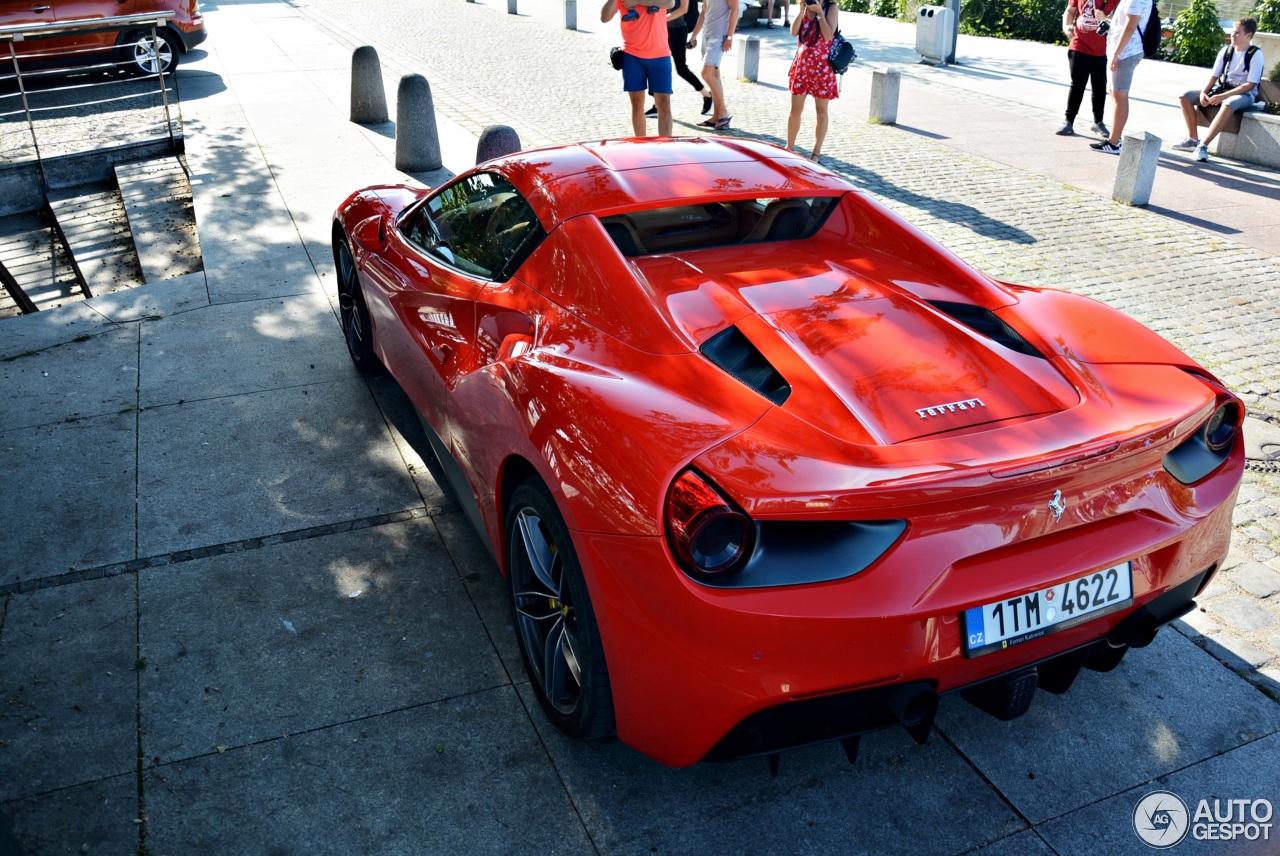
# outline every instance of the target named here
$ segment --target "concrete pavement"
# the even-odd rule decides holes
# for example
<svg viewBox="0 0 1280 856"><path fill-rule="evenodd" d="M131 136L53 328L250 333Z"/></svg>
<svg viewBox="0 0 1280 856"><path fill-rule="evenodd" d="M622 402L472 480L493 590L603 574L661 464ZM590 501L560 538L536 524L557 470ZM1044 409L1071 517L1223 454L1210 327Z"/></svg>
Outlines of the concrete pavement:
<svg viewBox="0 0 1280 856"><path fill-rule="evenodd" d="M613 32L565 32L551 2L510 17L502 6L428 0L416 16L389 0L300 4L205 0L211 40L178 74L204 271L4 323L0 331L2 497L11 519L0 540L0 806L29 853L681 852L1146 853L1132 828L1135 803L1150 790L1170 790L1194 806L1200 798L1280 800L1278 478L1256 466L1243 487L1234 556L1200 612L1107 675L1088 673L1062 698L1040 693L1028 716L1006 725L948 698L930 743L920 748L896 730L869 737L854 768L831 746L787 754L775 780L762 760L667 771L618 744L571 744L546 725L522 675L499 573L447 492L402 392L387 379L365 381L349 365L335 316L328 217L344 194L366 183L410 179L433 183L471 164L478 129L498 121L515 127L527 145L625 134L625 100L604 57ZM977 83L1029 79L1050 94L1054 49L960 40L961 71L910 68L899 128L865 126L867 70L847 74L827 150L828 163L983 269L1012 280L1069 288L1108 300L1171 338L1238 388L1260 418L1280 416L1279 260L1250 242L1251 218L1216 234L1188 222L1215 220L1186 190L1170 192L1163 213L1131 209L1051 171L1065 155L1036 166L978 146L993 107ZM426 72L436 98L446 170L405 177L393 169L393 128L364 129L346 122L351 48L365 42L379 47L391 98L400 72ZM769 40L758 85L729 82L735 132L776 140L785 126L785 40ZM1039 105L999 105L1009 137L1056 148L1049 95ZM1186 840L1174 853L1266 853L1270 844ZM1269 211L1275 197L1237 188L1227 209ZM1175 162L1162 166L1156 189L1206 179ZM849 15L862 58L878 21ZM693 93L680 93L677 131L693 132ZM1265 189L1275 175L1212 162ZM971 88L929 77L971 75Z"/></svg>

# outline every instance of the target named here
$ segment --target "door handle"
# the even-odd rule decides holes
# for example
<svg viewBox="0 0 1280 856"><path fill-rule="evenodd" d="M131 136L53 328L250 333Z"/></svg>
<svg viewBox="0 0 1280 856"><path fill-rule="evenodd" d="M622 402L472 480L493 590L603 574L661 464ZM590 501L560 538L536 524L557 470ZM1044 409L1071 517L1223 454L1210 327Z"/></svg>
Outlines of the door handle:
<svg viewBox="0 0 1280 856"><path fill-rule="evenodd" d="M42 12L50 10L52 6L46 5L42 5L40 6L34 6L30 8L30 11L35 12Z"/></svg>
<svg viewBox="0 0 1280 856"><path fill-rule="evenodd" d="M453 350L449 345L438 345L431 348L432 354L441 366L452 356Z"/></svg>

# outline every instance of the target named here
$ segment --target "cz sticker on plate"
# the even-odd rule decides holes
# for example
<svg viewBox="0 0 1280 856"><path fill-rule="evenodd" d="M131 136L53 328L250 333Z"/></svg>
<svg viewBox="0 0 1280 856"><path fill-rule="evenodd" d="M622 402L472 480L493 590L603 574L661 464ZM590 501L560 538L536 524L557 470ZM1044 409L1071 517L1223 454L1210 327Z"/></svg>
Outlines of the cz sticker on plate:
<svg viewBox="0 0 1280 856"><path fill-rule="evenodd" d="M1129 561L1119 565L1083 576L1049 588L966 610L962 615L963 649L966 657L975 657L1047 635L1123 608L1132 603L1131 567Z"/></svg>

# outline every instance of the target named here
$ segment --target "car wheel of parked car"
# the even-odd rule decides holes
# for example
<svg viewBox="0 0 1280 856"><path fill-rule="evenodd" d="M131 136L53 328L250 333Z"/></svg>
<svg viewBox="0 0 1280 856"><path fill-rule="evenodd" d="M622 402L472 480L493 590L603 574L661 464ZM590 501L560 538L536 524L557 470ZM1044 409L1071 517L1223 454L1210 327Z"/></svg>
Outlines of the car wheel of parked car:
<svg viewBox="0 0 1280 856"><path fill-rule="evenodd" d="M351 358L360 371L367 372L376 370L380 364L373 350L372 328L366 301L361 287L352 252L345 236L337 236L334 243L334 254L337 273L337 286L341 326Z"/></svg>
<svg viewBox="0 0 1280 856"><path fill-rule="evenodd" d="M614 732L614 715L610 684L600 637L583 575L565 525L547 488L537 478L523 482L511 497L507 518L508 548L507 562L516 633L525 667L541 703L551 721L570 737L588 739L607 737Z"/></svg>
<svg viewBox="0 0 1280 856"><path fill-rule="evenodd" d="M180 50L173 37L162 31L158 31L153 39L152 32L139 30L127 33L121 42L122 57L121 64L127 73L138 75L154 75L158 72L166 75L171 74L177 67Z"/></svg>

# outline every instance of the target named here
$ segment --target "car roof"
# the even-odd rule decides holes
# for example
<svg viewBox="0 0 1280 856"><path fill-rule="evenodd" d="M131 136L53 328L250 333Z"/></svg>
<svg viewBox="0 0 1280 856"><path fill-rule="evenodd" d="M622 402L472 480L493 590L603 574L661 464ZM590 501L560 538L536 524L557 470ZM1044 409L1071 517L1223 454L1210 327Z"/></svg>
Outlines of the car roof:
<svg viewBox="0 0 1280 856"><path fill-rule="evenodd" d="M853 189L848 183L795 152L753 141L713 137L609 140L521 152L481 166L480 170L497 169L527 196L537 215L549 228L574 217L591 212L601 216L646 208L723 200L789 196L838 195Z"/></svg>

